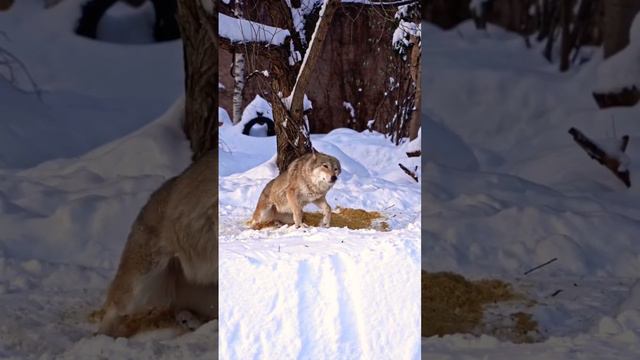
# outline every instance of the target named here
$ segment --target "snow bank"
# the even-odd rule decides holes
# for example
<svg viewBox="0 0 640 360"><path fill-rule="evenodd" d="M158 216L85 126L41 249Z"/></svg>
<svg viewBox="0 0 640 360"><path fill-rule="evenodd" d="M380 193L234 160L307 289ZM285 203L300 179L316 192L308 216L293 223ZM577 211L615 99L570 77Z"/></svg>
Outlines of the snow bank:
<svg viewBox="0 0 640 360"><path fill-rule="evenodd" d="M84 156L68 160L54 160L24 171L3 171L0 186L0 226L3 230L0 240L0 303L6 311L1 312L7 326L0 329L0 346L6 354L60 356L64 358L88 358L100 354L123 359L158 358L174 358L179 354L207 359L216 353L210 340L217 337L217 325L209 324L188 336L176 338L166 331L129 340L90 336L96 326L87 322L87 316L102 303L107 286L114 273L132 221L151 193L166 179L179 173L189 162L188 145L179 134L183 102L181 98L163 117L126 137L100 147ZM145 164L136 169L135 164Z"/></svg>
<svg viewBox="0 0 640 360"><path fill-rule="evenodd" d="M625 88L629 88L633 86L640 87L640 16L636 15L632 24L629 35L629 45L603 62L598 69L598 81L594 89L597 93L603 93L618 92Z"/></svg>
<svg viewBox="0 0 640 360"><path fill-rule="evenodd" d="M42 103L33 95L20 92L0 80L1 115L0 130L0 318L0 358L54 358L81 359L101 357L122 359L189 358L211 359L217 356L217 322L209 323L191 334L177 338L168 332L158 332L128 340L91 336L97 326L88 321L88 315L101 306L108 285L113 275L132 222L152 191L168 178L177 174L189 164L190 152L180 127L184 106L181 44L177 41L172 43L126 46L81 38L72 33L83 0L66 0L46 10L40 0L16 1L10 11L0 14L0 27L11 40L0 44L16 54L26 65L44 91Z"/></svg>
<svg viewBox="0 0 640 360"><path fill-rule="evenodd" d="M475 275L512 274L537 263L552 254L561 255L563 260L553 265L554 271L565 274L597 276L633 276L639 272L638 252L633 240L638 230L637 218L640 214L632 203L638 196L638 190L627 190L608 171L588 157L573 141L567 132L572 125L591 134L602 145L614 141L611 118L615 119L617 139L624 133L632 136L627 153L632 159L640 153L640 127L637 122L638 108L599 110L591 96L590 87L596 80L597 60L567 75L551 69L541 56L533 56L518 38L489 27L490 37L478 40L470 23L465 23L454 31L444 32L424 23L425 35L430 39L423 62L426 86L423 92L423 103L427 110L424 127L436 133L424 143L433 151L424 150L425 180L428 184L425 202L425 235L435 239L423 251L423 262L434 269L452 269ZM447 137L448 151L435 137L441 133ZM631 174L638 171L632 161Z"/></svg>
<svg viewBox="0 0 640 360"><path fill-rule="evenodd" d="M9 39L0 36L0 46L10 51L24 63L43 93L42 103L34 96L26 96L10 87L4 80L0 80L0 97L3 101L0 125L0 168L27 168L50 159L75 157L138 129L159 116L183 93L184 83L181 42L177 41L138 46L107 43L74 35L73 28L79 16L83 0L66 0L51 8L45 10L41 0L16 1L10 11L0 13L0 27ZM32 90L20 76L18 86L25 90Z"/></svg>
<svg viewBox="0 0 640 360"><path fill-rule="evenodd" d="M455 271L472 278L492 277L510 281L520 292L539 303L529 309L547 340L539 344L511 344L486 336L478 338L459 335L423 340L423 354L429 358L467 358L488 357L494 359L583 358L636 358L639 354L637 321L636 284L640 268L640 250L636 241L640 228L640 193L635 184L628 190L606 169L588 157L573 141L568 131L572 126L582 130L601 144L612 143L627 133L631 138L626 154L631 158L631 178L640 171L633 160L640 155L640 107L599 110L590 92L598 82L603 63L597 57L570 72L560 73L534 49L527 49L520 36L489 25L486 31L476 31L470 21L451 31L443 31L427 24L422 26L425 43L423 59L423 126L425 133L423 184L422 267L431 271ZM526 276L525 271L554 258L558 260Z"/></svg>

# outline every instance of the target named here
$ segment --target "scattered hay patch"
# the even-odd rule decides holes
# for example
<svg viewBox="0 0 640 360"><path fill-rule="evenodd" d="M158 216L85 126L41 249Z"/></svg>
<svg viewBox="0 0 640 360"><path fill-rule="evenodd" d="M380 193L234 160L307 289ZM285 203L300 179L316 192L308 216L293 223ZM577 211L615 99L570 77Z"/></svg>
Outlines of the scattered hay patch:
<svg viewBox="0 0 640 360"><path fill-rule="evenodd" d="M336 227L341 228L345 227L353 230L370 229L380 231L390 231L390 227L384 215L377 211L367 211L362 209L346 208L338 208L332 214L330 227ZM316 227L320 226L323 216L320 212L305 212L303 215L303 223L309 226ZM282 224L276 221L270 221L254 225L251 229L259 230L281 226Z"/></svg>
<svg viewBox="0 0 640 360"><path fill-rule="evenodd" d="M385 221L385 217L378 211L367 211L362 209L346 208L337 208L332 214L330 225L330 227L345 227L353 230L366 229L371 229L381 231L390 231L389 224ZM322 219L322 214L318 212L311 213L304 213L303 222L311 226L319 226Z"/></svg>
<svg viewBox="0 0 640 360"><path fill-rule="evenodd" d="M505 315L493 315L490 320L485 316L488 307L498 306L511 302L522 302L527 300L514 292L511 285L500 280L487 280L469 281L460 275L448 272L430 273L422 271L422 336L426 337L465 333L474 335L487 334L495 336L500 339L519 343L536 341L540 339L537 323L530 314L520 311Z"/></svg>

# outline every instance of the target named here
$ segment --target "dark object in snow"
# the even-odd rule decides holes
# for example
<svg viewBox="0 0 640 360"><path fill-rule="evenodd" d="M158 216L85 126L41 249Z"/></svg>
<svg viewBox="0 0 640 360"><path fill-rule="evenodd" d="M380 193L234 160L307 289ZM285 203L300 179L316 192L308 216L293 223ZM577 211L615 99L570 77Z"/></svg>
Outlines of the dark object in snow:
<svg viewBox="0 0 640 360"><path fill-rule="evenodd" d="M416 182L419 182L418 177L415 171L412 171L410 170L400 163L399 162L399 167L408 175L413 178ZM417 168L416 169L417 171Z"/></svg>
<svg viewBox="0 0 640 360"><path fill-rule="evenodd" d="M13 5L14 1L15 0L0 0L0 11L5 11L9 9Z"/></svg>
<svg viewBox="0 0 640 360"><path fill-rule="evenodd" d="M251 128L256 124L263 125L267 124L267 136L275 136L275 129L273 120L266 117L262 116L262 114L258 114L258 116L246 123L243 129L242 133L249 136Z"/></svg>
<svg viewBox="0 0 640 360"><path fill-rule="evenodd" d="M601 109L612 107L621 106L633 106L639 102L640 98L640 92L635 85L631 87L626 87L621 90L617 92L603 93L593 93L593 96L596 102Z"/></svg>
<svg viewBox="0 0 640 360"><path fill-rule="evenodd" d="M554 297L558 295L564 290L561 289L559 289L555 291L550 295L550 297Z"/></svg>
<svg viewBox="0 0 640 360"><path fill-rule="evenodd" d="M421 150L418 150L409 152L406 153L408 157L420 157L421 155Z"/></svg>
<svg viewBox="0 0 640 360"><path fill-rule="evenodd" d="M180 33L176 17L177 9L177 5L176 0L151 0L155 11L155 21L153 34L154 38L157 42L174 40L180 38ZM95 39L97 38L97 30L99 22L110 7L115 4L118 0L89 0L82 6L81 15L75 30L76 34ZM146 1L142 0L127 0L126 3L133 7L139 7Z"/></svg>
<svg viewBox="0 0 640 360"><path fill-rule="evenodd" d="M613 172L615 176L623 182L627 187L631 187L630 177L630 173L628 169L620 170L621 160L616 156L608 153L577 129L572 127L569 131L573 138L587 153L590 157ZM629 140L629 135L624 135L621 140L620 146L620 150L623 154L627 147Z"/></svg>
<svg viewBox="0 0 640 360"><path fill-rule="evenodd" d="M544 263L526 271L524 274L525 275L527 275L532 272L550 264L556 261L557 259L558 258L554 258Z"/></svg>

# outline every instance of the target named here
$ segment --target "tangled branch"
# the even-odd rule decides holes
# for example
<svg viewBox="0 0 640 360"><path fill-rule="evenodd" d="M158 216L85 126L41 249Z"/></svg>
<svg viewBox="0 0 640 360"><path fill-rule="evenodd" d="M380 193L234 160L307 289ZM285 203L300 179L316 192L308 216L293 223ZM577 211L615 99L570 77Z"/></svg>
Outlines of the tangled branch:
<svg viewBox="0 0 640 360"><path fill-rule="evenodd" d="M42 91L25 65L20 59L11 52L3 47L0 46L0 77L7 81L14 89L24 93L34 93L42 102ZM31 91L26 90L19 86L19 73L22 73L27 80L31 89ZM1 36L8 40L6 33L0 31Z"/></svg>

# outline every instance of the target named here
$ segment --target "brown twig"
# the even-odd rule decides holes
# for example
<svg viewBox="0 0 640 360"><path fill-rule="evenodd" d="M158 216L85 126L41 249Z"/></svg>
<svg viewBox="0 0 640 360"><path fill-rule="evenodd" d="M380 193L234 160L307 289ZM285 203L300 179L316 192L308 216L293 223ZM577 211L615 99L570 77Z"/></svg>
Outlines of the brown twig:
<svg viewBox="0 0 640 360"><path fill-rule="evenodd" d="M554 262L558 259L556 258L554 258L544 263L526 271L525 273L524 271L524 275L527 275L532 272L537 270Z"/></svg>
<svg viewBox="0 0 640 360"><path fill-rule="evenodd" d="M557 289L557 290L553 292L553 293L549 296L554 297L560 294L563 290L561 289Z"/></svg>

